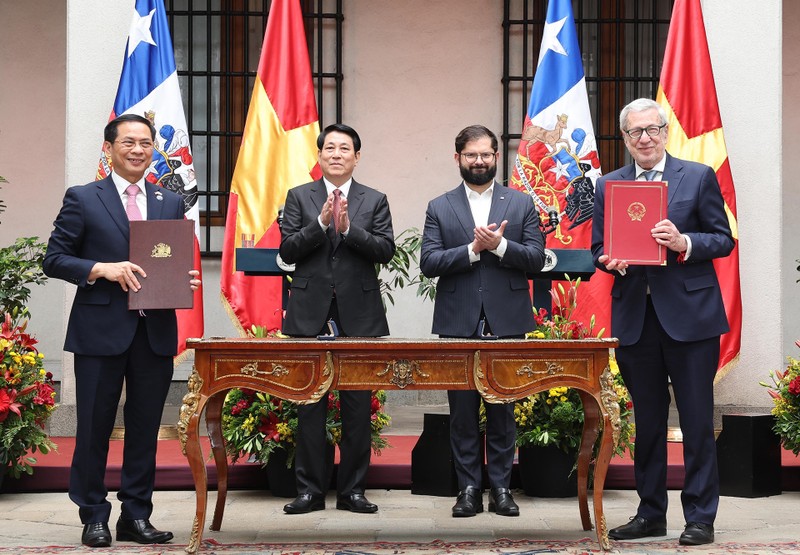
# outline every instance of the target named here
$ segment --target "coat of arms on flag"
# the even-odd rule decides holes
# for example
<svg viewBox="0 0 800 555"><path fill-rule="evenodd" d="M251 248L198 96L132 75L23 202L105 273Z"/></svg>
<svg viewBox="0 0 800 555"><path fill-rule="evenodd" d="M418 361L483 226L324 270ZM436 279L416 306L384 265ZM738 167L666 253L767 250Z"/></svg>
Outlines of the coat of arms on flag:
<svg viewBox="0 0 800 555"><path fill-rule="evenodd" d="M540 211L548 249L590 249L595 184L601 173L589 104L583 64L570 0L549 0L533 85L513 171L509 181L510 186L528 193ZM594 318L598 328L610 329L610 277L595 273L579 293L579 302L575 317L587 325Z"/></svg>

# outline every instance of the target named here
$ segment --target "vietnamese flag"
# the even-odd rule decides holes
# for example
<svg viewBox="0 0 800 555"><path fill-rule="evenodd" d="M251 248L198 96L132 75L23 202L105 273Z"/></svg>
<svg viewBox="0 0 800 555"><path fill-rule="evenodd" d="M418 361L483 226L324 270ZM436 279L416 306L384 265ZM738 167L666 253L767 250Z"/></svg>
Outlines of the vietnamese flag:
<svg viewBox="0 0 800 555"><path fill-rule="evenodd" d="M278 330L281 322L282 281L280 277L250 277L236 271L235 250L241 243L242 234L254 234L256 247L278 248L280 241L280 231L277 224L278 210L284 203L288 189L322 176L317 165L316 139L320 132L304 26L299 0L274 0L271 5L260 59L239 153L231 184L222 256L221 283L222 300L240 331L259 325Z"/></svg>
<svg viewBox="0 0 800 555"><path fill-rule="evenodd" d="M733 236L736 241L733 251L728 257L713 260L719 280L730 327L730 332L722 336L718 378L724 375L738 360L741 343L742 309L739 273L738 224L734 186L726 148L701 8L700 0L675 0L667 41L659 88L656 100L666 110L669 127L667 149L673 156L706 164L715 170L721 189Z"/></svg>

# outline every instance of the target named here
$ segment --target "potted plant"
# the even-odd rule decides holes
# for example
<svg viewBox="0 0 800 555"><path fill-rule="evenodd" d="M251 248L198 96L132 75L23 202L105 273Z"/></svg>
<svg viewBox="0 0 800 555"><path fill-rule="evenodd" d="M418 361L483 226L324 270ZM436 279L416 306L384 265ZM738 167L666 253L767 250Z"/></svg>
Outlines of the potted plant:
<svg viewBox="0 0 800 555"><path fill-rule="evenodd" d="M261 392L243 389L232 389L227 394L222 411L222 428L227 450L233 464L244 456L254 462L259 462L267 468L269 484L273 494L283 497L292 497L296 495L294 476L294 461L298 421L296 404ZM385 391L377 391L372 393L371 420L371 445L374 452L379 455L382 449L388 447L389 443L381 433L391 420L383 409L386 398ZM330 391L328 395L328 405L326 425L326 435L331 448L328 454L331 465L333 461L333 447L341 441L341 424L339 391Z"/></svg>
<svg viewBox="0 0 800 555"><path fill-rule="evenodd" d="M574 471L584 423L584 411L578 391L567 387L555 387L518 401L515 406L516 440L519 451L520 478L526 494L544 497L561 497L577 495L577 477ZM601 337L605 330L594 333L594 316L587 327L573 318L577 304L577 292L581 279L572 280L565 275L568 285L566 289L561 282L550 292L553 303L553 313L551 317L545 309L534 310L537 327L527 337L541 339L582 339L590 337ZM612 354L609 365L620 408L621 431L619 440L615 447L615 455L623 455L627 449L632 453L634 426L630 419L632 404L629 393L624 384L616 362Z"/></svg>
<svg viewBox="0 0 800 555"><path fill-rule="evenodd" d="M760 382L761 385L768 388L774 404L772 413L776 419L772 429L780 436L782 445L785 449L790 450L796 455L800 454L800 361L790 356L787 359L787 365L785 371L770 371L771 384ZM800 339L794 343L800 348Z"/></svg>
<svg viewBox="0 0 800 555"><path fill-rule="evenodd" d="M23 474L32 474L36 459L33 455L38 451L45 454L56 447L45 431L45 425L55 407L55 391L53 387L52 375L43 368L43 354L38 352L35 346L38 341L26 332L27 320L17 323L11 313L5 313L0 332L0 481L5 474L17 479Z"/></svg>

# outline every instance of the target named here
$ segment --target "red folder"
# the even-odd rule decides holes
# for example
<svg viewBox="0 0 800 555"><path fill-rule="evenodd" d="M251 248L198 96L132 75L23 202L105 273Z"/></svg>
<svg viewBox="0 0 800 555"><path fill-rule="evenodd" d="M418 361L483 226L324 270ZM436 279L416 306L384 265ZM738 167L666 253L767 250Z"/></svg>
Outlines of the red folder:
<svg viewBox="0 0 800 555"><path fill-rule="evenodd" d="M192 220L147 220L130 222L130 247L129 260L138 265L148 274L146 278L136 274L142 288L137 292L129 289L128 304L129 309L161 309L192 308L193 304L194 294L189 285L190 277L188 273L193 267L194 241L194 225Z"/></svg>
<svg viewBox="0 0 800 555"><path fill-rule="evenodd" d="M604 252L614 259L624 260L633 265L666 265L666 247L658 244L651 234L651 230L657 222L667 218L667 181L606 181L604 232Z"/></svg>

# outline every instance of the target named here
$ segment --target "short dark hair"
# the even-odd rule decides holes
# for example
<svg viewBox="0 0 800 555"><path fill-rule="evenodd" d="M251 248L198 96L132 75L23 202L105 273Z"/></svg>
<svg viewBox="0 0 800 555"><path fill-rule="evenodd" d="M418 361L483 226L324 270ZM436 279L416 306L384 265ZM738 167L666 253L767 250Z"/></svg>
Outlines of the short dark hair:
<svg viewBox="0 0 800 555"><path fill-rule="evenodd" d="M498 140L495 134L485 126L479 125L471 125L460 131L455 140L455 146L456 152L460 154L467 143L485 137L490 137L492 149L497 152L498 148Z"/></svg>
<svg viewBox="0 0 800 555"><path fill-rule="evenodd" d="M357 132L351 127L344 124L338 123L336 124L332 124L328 126L318 135L317 142L318 150L322 150L327 135L332 132L339 132L350 136L353 142L354 151L359 152L361 148L361 140Z"/></svg>
<svg viewBox="0 0 800 555"><path fill-rule="evenodd" d="M150 128L152 141L155 141L156 135L156 130L151 121L144 117L139 115L130 113L131 114L123 114L110 121L105 127L104 132L104 139L106 142L113 143L116 139L118 135L118 126L123 123L130 122L142 123Z"/></svg>

